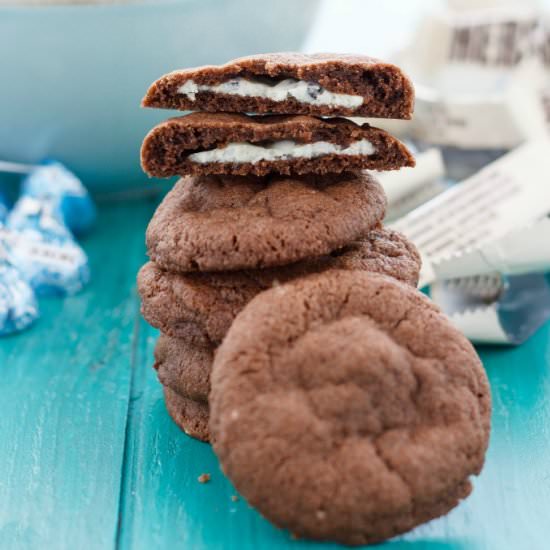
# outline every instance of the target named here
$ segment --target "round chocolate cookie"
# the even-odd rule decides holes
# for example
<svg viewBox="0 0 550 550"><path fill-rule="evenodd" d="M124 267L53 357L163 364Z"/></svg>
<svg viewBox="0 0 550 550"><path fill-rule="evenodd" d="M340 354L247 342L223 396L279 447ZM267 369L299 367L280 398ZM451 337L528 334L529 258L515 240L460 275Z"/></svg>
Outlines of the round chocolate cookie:
<svg viewBox="0 0 550 550"><path fill-rule="evenodd" d="M183 397L202 402L207 404L210 385L210 375L213 359L214 351L212 347L192 345L180 339L161 334L155 347L155 360L154 367L158 372L158 377L160 382Z"/></svg>
<svg viewBox="0 0 550 550"><path fill-rule="evenodd" d="M415 286L418 281L421 262L420 256L414 245L399 233L388 229L377 229L370 232L365 239L357 241L326 256L281 267L233 272L174 273L163 270L152 262L145 264L138 274L138 287L142 302L142 314L149 323L171 336L183 339L190 344L210 347L219 345L235 317L254 296L278 283L282 283L300 276L335 268L339 269L369 271L387 274Z"/></svg>
<svg viewBox="0 0 550 550"><path fill-rule="evenodd" d="M157 209L148 227L146 237L149 257L161 267L175 271L209 271L232 270L283 265L303 259L327 254L363 236L380 223L385 214L386 198L382 188L370 174L346 174L293 178L278 176L263 178L220 176L186 177L179 180Z"/></svg>
<svg viewBox="0 0 550 550"><path fill-rule="evenodd" d="M268 519L300 536L337 541L355 545L381 541L447 512L471 491L469 477L482 469L490 428L490 394L486 375L473 347L428 298L416 290L386 276L354 271L332 271L300 279L264 292L253 299L237 317L216 354L211 377L210 428L216 451L224 471L244 497Z"/></svg>
<svg viewBox="0 0 550 550"><path fill-rule="evenodd" d="M169 388L164 387L164 395L167 410L174 421L187 435L205 442L210 442L210 434L208 425L209 417L209 409L207 404L189 399L181 396Z"/></svg>

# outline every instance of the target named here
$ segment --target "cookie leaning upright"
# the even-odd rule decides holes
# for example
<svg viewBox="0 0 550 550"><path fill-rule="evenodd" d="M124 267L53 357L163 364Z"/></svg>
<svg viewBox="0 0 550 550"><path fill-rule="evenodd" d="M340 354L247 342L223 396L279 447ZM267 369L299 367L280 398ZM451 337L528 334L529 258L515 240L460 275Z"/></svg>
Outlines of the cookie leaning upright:
<svg viewBox="0 0 550 550"><path fill-rule="evenodd" d="M367 544L384 540L449 511L471 492L470 476L480 473L488 443L491 405L487 378L473 347L428 298L414 289L386 276L363 272L334 270L288 283L258 294L238 315L216 355L212 375L210 431L224 471L244 497L272 522L301 536L354 544Z"/></svg>

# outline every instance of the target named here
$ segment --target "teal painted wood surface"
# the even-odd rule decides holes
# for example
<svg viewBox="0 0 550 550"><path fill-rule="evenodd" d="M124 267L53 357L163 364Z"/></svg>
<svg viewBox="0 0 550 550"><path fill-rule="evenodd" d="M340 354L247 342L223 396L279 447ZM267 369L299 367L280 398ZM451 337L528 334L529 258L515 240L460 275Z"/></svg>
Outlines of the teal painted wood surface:
<svg viewBox="0 0 550 550"><path fill-rule="evenodd" d="M133 281L136 270L143 260L143 231L154 205L139 202L130 208L115 204L102 210L98 226L93 235L84 245L90 257L93 276L92 284L80 295L63 300L41 300L42 317L32 329L14 337L0 339L0 547L8 549L63 548L111 548L114 544L118 522L120 484L132 372L134 334L138 308Z"/></svg>
<svg viewBox="0 0 550 550"><path fill-rule="evenodd" d="M140 319L134 274L144 260L143 233L155 204L144 200L130 205L112 204L101 206L98 229L84 244L90 256L94 273L92 285L81 295L63 301L51 300L41 303L45 316L31 331L0 342L0 549L102 548L139 549L264 549L337 548L333 545L293 541L286 532L275 529L241 499L234 503L230 496L237 494L219 470L217 460L209 446L182 435L165 411L161 389L152 370L152 352L157 333ZM485 348L480 351L490 379L494 402L493 431L485 469L475 483L474 494L451 513L383 546L392 550L525 549L548 549L550 496L550 324L545 325L529 342L516 349ZM206 471L213 476L209 484L198 484L197 477Z"/></svg>

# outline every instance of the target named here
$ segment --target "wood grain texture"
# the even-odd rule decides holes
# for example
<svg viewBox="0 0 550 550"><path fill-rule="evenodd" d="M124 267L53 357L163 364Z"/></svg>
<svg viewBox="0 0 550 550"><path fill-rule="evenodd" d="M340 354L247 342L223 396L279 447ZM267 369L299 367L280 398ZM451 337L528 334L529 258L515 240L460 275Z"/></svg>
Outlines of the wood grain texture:
<svg viewBox="0 0 550 550"><path fill-rule="evenodd" d="M84 245L89 255L93 276L92 283L77 297L41 301L42 318L31 330L0 341L0 549L52 548L110 548L114 546L118 517L120 482L131 376L133 335L139 314L134 282L135 273L144 256L143 234L147 217L152 213L152 205L144 202L129 208L120 204L103 208L95 231Z"/></svg>
<svg viewBox="0 0 550 550"><path fill-rule="evenodd" d="M92 262L93 282L85 292L71 299L42 302L44 317L31 331L0 341L0 549L116 548L123 549L223 549L338 548L334 545L293 541L288 533L274 528L241 499L233 503L234 489L221 472L211 448L184 435L171 420L164 407L160 386L152 369L152 352L157 333L139 319L134 275L144 259L143 232L155 206L145 200L127 205L103 205L97 230L85 244ZM550 322L521 348L483 348L481 354L490 378L494 402L493 431L486 466L471 497L446 517L434 521L384 545L391 550L547 549L550 497L550 327ZM212 475L211 483L200 484L196 478L206 472Z"/></svg>

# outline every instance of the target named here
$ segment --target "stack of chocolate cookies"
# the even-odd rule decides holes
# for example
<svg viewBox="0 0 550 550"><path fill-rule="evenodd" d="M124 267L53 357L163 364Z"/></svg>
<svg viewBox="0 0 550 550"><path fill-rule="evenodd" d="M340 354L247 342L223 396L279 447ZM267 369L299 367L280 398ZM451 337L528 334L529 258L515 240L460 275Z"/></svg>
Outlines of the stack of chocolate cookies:
<svg viewBox="0 0 550 550"><path fill-rule="evenodd" d="M227 64L173 72L153 83L144 100L145 106L199 111L161 123L148 134L142 146L142 165L150 176L182 176L155 212L147 231L148 262L137 276L143 316L162 331L155 350L156 365L170 415L187 434L212 443L222 468L240 493L268 519L300 536L358 544L381 541L450 510L471 491L470 475L480 472L489 436L490 398L487 379L473 347L416 287L421 261L415 247L401 235L382 226L386 205L385 193L369 170L390 170L415 164L407 148L383 130L336 116L411 118L414 92L410 81L393 65L360 56L277 54L243 58Z"/></svg>
<svg viewBox="0 0 550 550"><path fill-rule="evenodd" d="M386 205L384 191L369 170L391 170L415 164L408 148L386 132L366 124L360 125L343 118L325 118L345 115L410 118L414 99L413 86L397 67L365 57L286 54L271 54L237 60L220 67L211 66L173 72L153 83L143 102L144 106L199 111L160 123L146 136L142 148L142 165L147 175L159 177L182 176L155 213L147 231L147 248L151 261L141 268L138 279L144 317L162 332L155 350L155 367L165 390L166 405L173 418L187 434L208 441L208 409L209 377L214 354L235 317L254 296L273 285L333 268L381 272L416 286L421 261L415 247L401 235L381 227ZM263 113L254 117L243 113Z"/></svg>

